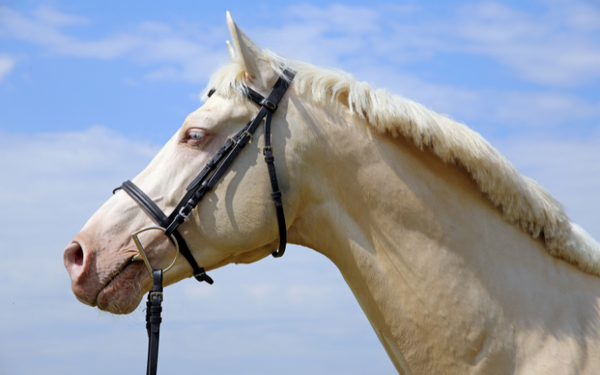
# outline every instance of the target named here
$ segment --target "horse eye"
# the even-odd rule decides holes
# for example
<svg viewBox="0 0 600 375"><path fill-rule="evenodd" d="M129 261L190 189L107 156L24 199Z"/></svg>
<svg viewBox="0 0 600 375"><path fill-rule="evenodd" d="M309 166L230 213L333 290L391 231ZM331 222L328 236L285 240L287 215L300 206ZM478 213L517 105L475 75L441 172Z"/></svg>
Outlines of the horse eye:
<svg viewBox="0 0 600 375"><path fill-rule="evenodd" d="M202 132L198 131L191 131L193 132L189 132L188 135L189 139L193 141L202 141L205 136L206 135Z"/></svg>

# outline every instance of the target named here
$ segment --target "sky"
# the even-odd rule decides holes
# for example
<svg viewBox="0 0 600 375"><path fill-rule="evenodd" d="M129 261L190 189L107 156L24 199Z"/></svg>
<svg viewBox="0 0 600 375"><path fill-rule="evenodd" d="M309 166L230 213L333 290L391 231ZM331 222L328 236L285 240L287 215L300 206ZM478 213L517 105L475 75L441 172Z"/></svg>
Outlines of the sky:
<svg viewBox="0 0 600 375"><path fill-rule="evenodd" d="M600 162L600 4L576 0L492 1L404 1L202 2L104 1L100 2L0 0L0 253L3 271L0 275L0 374L60 373L65 374L144 373L147 341L141 308L129 316L113 316L77 302L71 292L69 278L62 262L62 250L119 183L138 174L181 125L186 115L202 105L199 96L212 72L227 60L225 11L229 10L239 26L259 45L282 55L350 72L356 79L416 101L470 126L506 155L522 173L538 181L563 203L572 220L600 239ZM200 369L208 374L392 374L396 372L337 269L326 259L310 249L291 246L284 257L212 271L213 287L187 279L166 289L158 373L174 373Z"/></svg>

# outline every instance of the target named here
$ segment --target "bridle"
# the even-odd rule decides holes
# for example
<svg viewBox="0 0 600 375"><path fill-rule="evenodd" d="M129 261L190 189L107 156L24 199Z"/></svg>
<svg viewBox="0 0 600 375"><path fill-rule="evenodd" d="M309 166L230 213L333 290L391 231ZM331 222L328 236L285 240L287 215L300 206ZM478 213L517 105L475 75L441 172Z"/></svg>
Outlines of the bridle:
<svg viewBox="0 0 600 375"><path fill-rule="evenodd" d="M124 190L145 212L158 225L144 228L131 235L140 252L134 258L142 258L153 278L153 286L148 295L146 311L146 327L149 338L147 375L155 375L157 370L159 331L161 320L163 293L163 273L167 272L176 262L178 254L182 254L192 267L194 279L213 285L213 280L196 261L178 228L186 219L204 196L219 180L252 137L259 124L264 120L264 144L263 153L268 169L272 190L271 195L275 204L280 240L279 249L272 253L273 257L279 258L284 254L287 241L287 233L284 212L274 164L273 149L271 145L271 121L273 114L295 75L292 70L285 70L282 77L278 78L267 99L249 87L245 87L245 96L261 106L257 115L234 136L228 139L189 185L184 196L168 217L139 187L129 180L113 191ZM138 236L147 230L161 230L177 249L171 265L164 269L153 269ZM208 95L209 97L216 91L212 88Z"/></svg>

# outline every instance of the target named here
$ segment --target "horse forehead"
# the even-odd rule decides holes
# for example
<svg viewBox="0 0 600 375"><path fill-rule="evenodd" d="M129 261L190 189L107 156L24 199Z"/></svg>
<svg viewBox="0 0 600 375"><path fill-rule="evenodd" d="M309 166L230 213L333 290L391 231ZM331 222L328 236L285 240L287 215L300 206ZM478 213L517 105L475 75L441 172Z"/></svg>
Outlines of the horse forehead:
<svg viewBox="0 0 600 375"><path fill-rule="evenodd" d="M195 111L189 114L184 123L185 126L197 126L204 127L217 124L218 122L230 119L244 118L251 115L252 110L247 104L236 99L231 99L221 97L216 95Z"/></svg>

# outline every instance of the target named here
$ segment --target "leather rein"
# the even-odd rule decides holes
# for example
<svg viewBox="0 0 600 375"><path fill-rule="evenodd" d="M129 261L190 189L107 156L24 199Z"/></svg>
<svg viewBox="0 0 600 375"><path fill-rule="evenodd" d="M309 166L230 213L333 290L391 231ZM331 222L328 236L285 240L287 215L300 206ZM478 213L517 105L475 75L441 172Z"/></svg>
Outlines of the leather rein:
<svg viewBox="0 0 600 375"><path fill-rule="evenodd" d="M193 269L193 275L196 280L213 284L213 280L196 261L178 228L186 219L204 196L219 180L252 137L252 136L264 118L264 144L263 153L268 169L272 190L271 195L275 204L280 240L279 249L271 254L275 258L281 257L285 251L287 240L287 232L283 207L274 164L273 149L271 145L271 119L295 75L290 69L283 72L285 77L279 77L267 98L248 87L245 88L246 97L258 104L261 108L256 116L234 136L228 139L189 185L184 196L168 217L139 187L129 180L113 191L124 190L144 211L157 225L142 229L132 234L133 239L140 252L133 259L142 258L153 278L153 286L148 295L146 310L146 328L149 336L147 375L157 375L158 349L163 296L163 273L167 272L175 263L179 253L184 256ZM161 230L176 248L176 254L171 265L164 269L153 269L137 235L148 230ZM212 88L208 95L209 97L216 91Z"/></svg>

